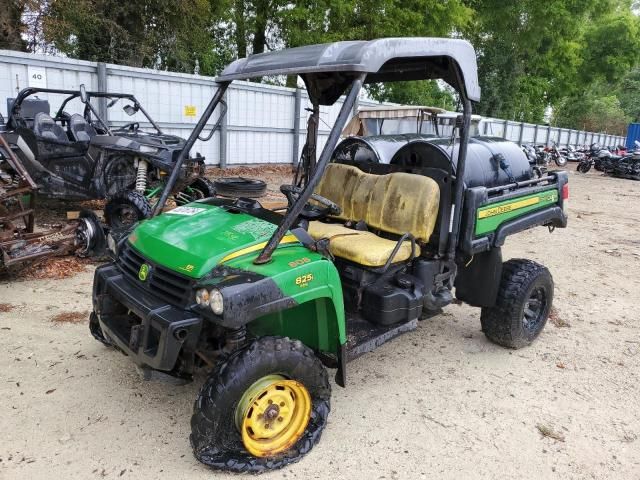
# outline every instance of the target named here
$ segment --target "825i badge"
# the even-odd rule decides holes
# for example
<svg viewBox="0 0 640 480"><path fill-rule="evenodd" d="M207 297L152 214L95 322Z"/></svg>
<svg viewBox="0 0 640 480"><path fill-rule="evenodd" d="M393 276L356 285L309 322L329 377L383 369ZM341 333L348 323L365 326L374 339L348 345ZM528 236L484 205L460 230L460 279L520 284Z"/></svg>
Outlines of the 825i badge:
<svg viewBox="0 0 640 480"><path fill-rule="evenodd" d="M302 275L297 277L295 281L296 285L297 285L302 288L303 288L307 287L309 283L314 279L313 274L305 274L307 275Z"/></svg>

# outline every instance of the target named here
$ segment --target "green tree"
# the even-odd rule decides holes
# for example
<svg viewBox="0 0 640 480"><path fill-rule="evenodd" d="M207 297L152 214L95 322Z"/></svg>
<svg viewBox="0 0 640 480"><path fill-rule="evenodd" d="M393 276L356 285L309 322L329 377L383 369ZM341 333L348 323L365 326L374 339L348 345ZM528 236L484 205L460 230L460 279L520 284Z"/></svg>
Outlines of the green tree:
<svg viewBox="0 0 640 480"><path fill-rule="evenodd" d="M633 67L638 64L638 52L640 48L639 18L628 9L607 14L590 23L585 32L584 38L583 61L579 74L583 82L590 83L597 81L613 84L619 82L626 73Z"/></svg>
<svg viewBox="0 0 640 480"><path fill-rule="evenodd" d="M74 58L115 63L141 67L151 67L193 73L196 61L200 64L202 73L213 73L215 64L210 5L208 0L184 0L177 2L166 0L151 0L144 2L123 2L119 0L52 0L48 16L44 22L45 38L60 51Z"/></svg>
<svg viewBox="0 0 640 480"><path fill-rule="evenodd" d="M0 49L27 51L27 44L22 36L25 32L25 26L22 20L22 17L25 11L26 3L24 0L7 0L2 2L0 9Z"/></svg>
<svg viewBox="0 0 640 480"><path fill-rule="evenodd" d="M575 86L577 70L581 62L581 33L586 16L597 2L593 0L550 0L543 2L536 0L471 0L467 3L476 11L475 20L467 32L479 55L479 73L483 96L478 108L480 114L522 121L540 122L548 104L557 101Z"/></svg>
<svg viewBox="0 0 640 480"><path fill-rule="evenodd" d="M620 101L622 109L623 109L628 117L634 122L640 122L640 67L635 67L624 76L618 86L616 94Z"/></svg>
<svg viewBox="0 0 640 480"><path fill-rule="evenodd" d="M583 94L567 97L559 103L554 115L554 123L558 126L565 128L574 128L596 132L606 132L610 134L624 135L630 119L625 113L617 96L613 93L607 93L607 87L601 84L594 84Z"/></svg>

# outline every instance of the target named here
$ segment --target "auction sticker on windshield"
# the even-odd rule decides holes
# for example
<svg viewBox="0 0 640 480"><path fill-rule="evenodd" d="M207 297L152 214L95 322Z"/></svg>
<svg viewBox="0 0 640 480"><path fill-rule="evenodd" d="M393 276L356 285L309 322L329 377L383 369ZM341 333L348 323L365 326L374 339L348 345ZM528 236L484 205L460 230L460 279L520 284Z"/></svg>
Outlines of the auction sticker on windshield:
<svg viewBox="0 0 640 480"><path fill-rule="evenodd" d="M167 212L165 213L170 214L188 216L192 216L205 211L205 208L185 206L181 206Z"/></svg>

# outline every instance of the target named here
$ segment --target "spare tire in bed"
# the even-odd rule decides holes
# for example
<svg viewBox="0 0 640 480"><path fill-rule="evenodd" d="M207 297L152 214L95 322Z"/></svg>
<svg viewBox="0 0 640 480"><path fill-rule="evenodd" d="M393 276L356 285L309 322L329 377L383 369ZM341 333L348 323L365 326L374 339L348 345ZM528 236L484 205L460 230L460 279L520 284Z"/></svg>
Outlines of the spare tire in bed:
<svg viewBox="0 0 640 480"><path fill-rule="evenodd" d="M222 177L224 178L219 178L214 181L215 190L217 195L229 197L242 197L255 198L262 197L266 191L266 184L264 181L242 177Z"/></svg>

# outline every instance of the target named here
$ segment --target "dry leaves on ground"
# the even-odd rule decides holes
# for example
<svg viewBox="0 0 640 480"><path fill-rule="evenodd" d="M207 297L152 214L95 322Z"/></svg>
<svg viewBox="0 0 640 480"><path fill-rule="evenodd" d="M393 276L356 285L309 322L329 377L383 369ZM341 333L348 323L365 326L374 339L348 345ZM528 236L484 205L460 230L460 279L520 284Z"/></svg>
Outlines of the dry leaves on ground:
<svg viewBox="0 0 640 480"><path fill-rule="evenodd" d="M86 266L91 262L87 259L82 259L72 256L66 257L55 257L42 260L26 266L15 276L21 279L25 280L56 279L69 278L85 270Z"/></svg>
<svg viewBox="0 0 640 480"><path fill-rule="evenodd" d="M8 303L0 303L0 313L5 313L9 312L14 309L14 306Z"/></svg>
<svg viewBox="0 0 640 480"><path fill-rule="evenodd" d="M54 323L62 324L63 323L68 323L75 324L82 323L88 320L89 314L87 311L82 312L74 311L69 311L65 312L60 312L50 319Z"/></svg>
<svg viewBox="0 0 640 480"><path fill-rule="evenodd" d="M555 327L560 328L564 328L572 326L565 320L560 316L560 314L557 309L552 307L549 316L549 320Z"/></svg>

